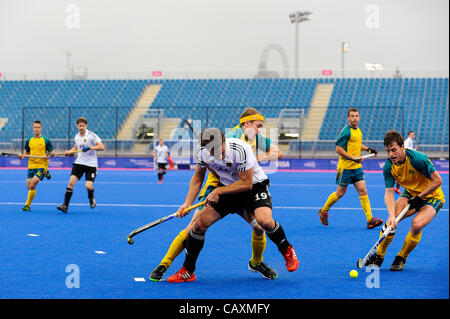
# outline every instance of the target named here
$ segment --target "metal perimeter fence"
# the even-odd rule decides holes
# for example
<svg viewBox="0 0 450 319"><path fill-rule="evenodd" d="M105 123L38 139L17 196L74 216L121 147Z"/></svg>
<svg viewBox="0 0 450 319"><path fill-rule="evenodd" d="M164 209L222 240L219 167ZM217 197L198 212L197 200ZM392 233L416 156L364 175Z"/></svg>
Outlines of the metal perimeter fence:
<svg viewBox="0 0 450 319"><path fill-rule="evenodd" d="M43 124L42 133L50 139L56 151L69 150L73 145L73 139L77 132L76 119L80 117L88 118L88 129L99 135L106 148L99 156L150 156L156 141L160 138L165 139L170 147L176 147L175 156L191 156L193 144L185 141L195 140L201 129L214 126L222 129L226 132L239 124L238 118L246 106L168 106L161 107L139 108L122 106L108 107L55 107L51 106L31 107L0 107L0 149L5 152L21 152L24 148L25 142L32 134L32 122L39 119ZM335 141L340 131L347 124L347 111L350 106L330 106L317 112L322 112L322 118L319 122L312 114L311 108L307 106L296 107L262 106L254 107L263 114L266 120L261 134L271 138L273 144L281 150L285 157L312 158L320 158L335 157ZM402 106L358 106L361 118L360 127L364 135L363 143L378 150L383 150L383 137L386 131L396 129L406 138L408 130L415 130L420 150L435 158L448 158L448 105L439 109L425 106L416 107Z"/></svg>

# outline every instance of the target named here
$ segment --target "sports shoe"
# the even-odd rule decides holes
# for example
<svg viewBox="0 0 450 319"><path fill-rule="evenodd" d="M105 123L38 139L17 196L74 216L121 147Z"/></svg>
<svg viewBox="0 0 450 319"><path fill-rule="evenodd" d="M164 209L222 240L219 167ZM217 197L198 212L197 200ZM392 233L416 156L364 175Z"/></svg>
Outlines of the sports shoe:
<svg viewBox="0 0 450 319"><path fill-rule="evenodd" d="M383 224L383 220L378 218L379 217L374 217L368 222L367 223L367 227L368 229L372 229L379 226Z"/></svg>
<svg viewBox="0 0 450 319"><path fill-rule="evenodd" d="M30 211L30 206L26 205L20 210L25 211Z"/></svg>
<svg viewBox="0 0 450 319"><path fill-rule="evenodd" d="M381 256L376 253L370 257L369 258L366 262L365 265L366 267L373 266L381 267L382 264L384 260Z"/></svg>
<svg viewBox="0 0 450 319"><path fill-rule="evenodd" d="M297 270L298 266L299 266L299 262L296 255L294 248L292 246L288 246L288 248L284 251L280 251L282 254L286 262L286 267L289 272L293 272L293 271Z"/></svg>
<svg viewBox="0 0 450 319"><path fill-rule="evenodd" d="M178 272L171 276L167 278L167 282L172 283L191 282L195 280L196 278L194 273L191 274L183 265L182 267Z"/></svg>
<svg viewBox="0 0 450 319"><path fill-rule="evenodd" d="M397 194L401 194L401 192L399 188L394 188L394 192Z"/></svg>
<svg viewBox="0 0 450 319"><path fill-rule="evenodd" d="M159 264L151 273L149 279L152 281L160 281L162 277L168 268L166 266Z"/></svg>
<svg viewBox="0 0 450 319"><path fill-rule="evenodd" d="M328 212L322 212L322 209L320 209L318 213L320 218L320 221L323 225L328 226Z"/></svg>
<svg viewBox="0 0 450 319"><path fill-rule="evenodd" d="M264 263L262 261L260 264L256 265L253 265L250 260L248 264L248 268L250 271L257 272L261 273L264 278L269 279L276 279L277 277L277 273L272 269Z"/></svg>
<svg viewBox="0 0 450 319"><path fill-rule="evenodd" d="M406 259L402 257L397 255L393 263L390 268L391 271L403 271L404 268L406 264Z"/></svg>
<svg viewBox="0 0 450 319"><path fill-rule="evenodd" d="M57 209L65 213L69 212L68 211L68 206L64 204L61 204L61 205L57 207Z"/></svg>
<svg viewBox="0 0 450 319"><path fill-rule="evenodd" d="M91 201L90 199L90 208L92 209L96 207L96 201L94 197Z"/></svg>

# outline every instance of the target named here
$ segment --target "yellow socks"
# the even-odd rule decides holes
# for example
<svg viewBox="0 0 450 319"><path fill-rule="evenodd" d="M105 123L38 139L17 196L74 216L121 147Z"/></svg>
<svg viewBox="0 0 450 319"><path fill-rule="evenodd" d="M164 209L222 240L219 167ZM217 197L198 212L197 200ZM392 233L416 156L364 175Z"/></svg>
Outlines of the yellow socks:
<svg viewBox="0 0 450 319"><path fill-rule="evenodd" d="M358 197L360 198L361 205L365 214L367 221L370 221L372 218L372 214L371 207L368 195L364 195L366 196L362 196ZM335 192L331 193L333 194L330 194L326 202L322 208L322 212L328 212L329 210L339 199Z"/></svg>
<svg viewBox="0 0 450 319"><path fill-rule="evenodd" d="M325 204L322 209L322 212L328 212L328 211L339 199L335 192L331 193L333 194L330 194Z"/></svg>
<svg viewBox="0 0 450 319"><path fill-rule="evenodd" d="M184 247L184 243L188 236L188 234L186 230L182 230L175 238L171 244L168 251L163 259L160 264L161 264L169 268L176 257L182 252Z"/></svg>
<svg viewBox="0 0 450 319"><path fill-rule="evenodd" d="M362 207L366 217L368 223L372 218L372 216L371 207L368 195L364 195L366 196L361 196L359 197L361 204Z"/></svg>
<svg viewBox="0 0 450 319"><path fill-rule="evenodd" d="M261 263L263 260L263 254L265 250L266 246L266 239L265 234L259 235L257 235L253 230L252 237L252 257L250 261L253 265L257 265Z"/></svg>
<svg viewBox="0 0 450 319"><path fill-rule="evenodd" d="M36 194L36 189L34 190L29 190L28 193L27 200L25 204L26 206L30 206Z"/></svg>
<svg viewBox="0 0 450 319"><path fill-rule="evenodd" d="M398 254L402 258L406 259L413 249L417 246L421 239L422 233L422 232L416 235L413 235L410 230L405 240L403 246L401 250Z"/></svg>
<svg viewBox="0 0 450 319"><path fill-rule="evenodd" d="M384 239L378 247L376 253L382 258L384 258L385 255L388 248L388 247L394 238L395 233L394 235L389 235L384 238ZM384 232L382 231L381 230L380 236L381 238L381 234Z"/></svg>

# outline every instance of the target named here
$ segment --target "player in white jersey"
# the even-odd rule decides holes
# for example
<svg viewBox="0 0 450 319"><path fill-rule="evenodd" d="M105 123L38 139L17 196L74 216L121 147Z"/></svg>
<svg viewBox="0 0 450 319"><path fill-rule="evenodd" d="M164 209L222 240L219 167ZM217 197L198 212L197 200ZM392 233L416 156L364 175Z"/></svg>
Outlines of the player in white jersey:
<svg viewBox="0 0 450 319"><path fill-rule="evenodd" d="M197 164L197 168L190 182L189 190L184 203L178 210L178 214L182 217L187 214L183 212L185 208L191 206L200 191L207 170L209 170L219 178L220 182L219 186L206 197L206 203L193 225L186 243L186 257L182 268L176 273L168 278L166 282L187 282L196 280L194 273L196 261L204 244L205 231L214 223L232 212L238 212L244 209L254 214L256 221L265 231L268 237L274 242L285 259L288 271L295 271L298 267L299 263L292 245L288 241L281 225L272 218L272 202L268 188L270 184L269 179L259 165L250 145L241 139L231 138L226 139L222 132L216 128L207 128L200 135L199 147L195 152L195 157Z"/></svg>
<svg viewBox="0 0 450 319"><path fill-rule="evenodd" d="M66 213L68 212L68 208L75 184L84 174L86 182L85 186L87 190L91 208L95 208L96 204L96 201L94 197L94 185L93 185L97 172L98 164L96 151L100 151L105 149L100 138L94 133L88 130L87 129L87 120L81 116L76 122L79 131L75 136L74 140L75 144L71 150L65 152L66 157L67 156L78 150L77 158L74 162L69 181L65 194L64 203L56 208Z"/></svg>
<svg viewBox="0 0 450 319"><path fill-rule="evenodd" d="M168 147L164 144L164 140L160 139L158 144L154 149L152 153L154 158L156 159L158 170L158 183L161 184L163 179L163 175L166 174L167 170L167 161L171 162L170 153L170 151Z"/></svg>
<svg viewBox="0 0 450 319"><path fill-rule="evenodd" d="M411 149L418 150L417 143L417 142L415 139L415 132L412 130L408 132L408 136L406 140L404 142L404 147L407 148Z"/></svg>

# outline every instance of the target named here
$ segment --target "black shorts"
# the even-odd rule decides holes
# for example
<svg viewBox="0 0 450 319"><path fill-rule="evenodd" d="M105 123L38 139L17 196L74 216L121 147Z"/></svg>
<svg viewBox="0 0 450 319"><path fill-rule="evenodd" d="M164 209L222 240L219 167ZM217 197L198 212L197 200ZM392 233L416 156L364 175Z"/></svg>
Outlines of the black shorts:
<svg viewBox="0 0 450 319"><path fill-rule="evenodd" d="M167 163L157 163L158 165L158 169L166 169L166 167Z"/></svg>
<svg viewBox="0 0 450 319"><path fill-rule="evenodd" d="M210 205L221 215L222 218L231 213L242 212L240 211L246 210L252 213L258 208L263 207L268 207L272 209L272 205L271 196L269 190L270 183L268 179L262 182L254 184L252 190L245 192L230 194L221 195L218 202Z"/></svg>
<svg viewBox="0 0 450 319"><path fill-rule="evenodd" d="M75 176L79 179L81 179L84 173L86 181L90 181L94 182L94 181L96 177L97 169L98 168L79 164L74 163L72 168L71 175Z"/></svg>

